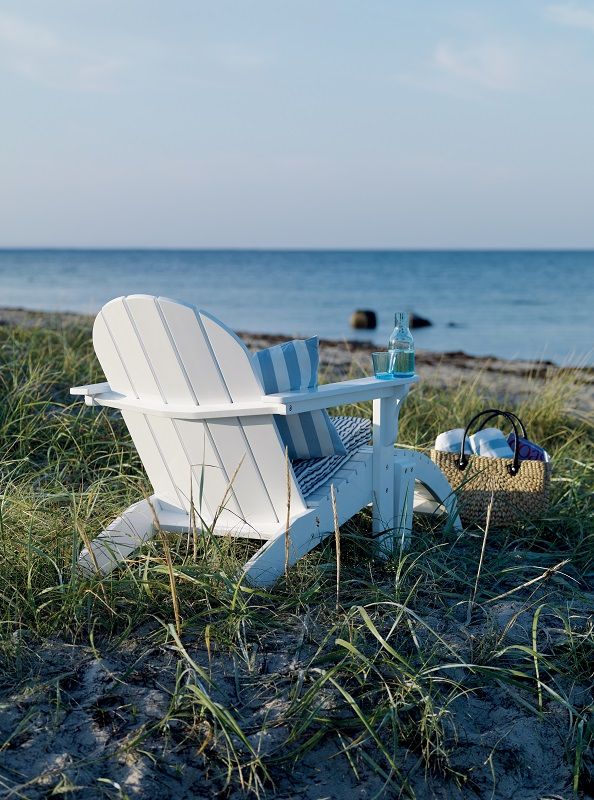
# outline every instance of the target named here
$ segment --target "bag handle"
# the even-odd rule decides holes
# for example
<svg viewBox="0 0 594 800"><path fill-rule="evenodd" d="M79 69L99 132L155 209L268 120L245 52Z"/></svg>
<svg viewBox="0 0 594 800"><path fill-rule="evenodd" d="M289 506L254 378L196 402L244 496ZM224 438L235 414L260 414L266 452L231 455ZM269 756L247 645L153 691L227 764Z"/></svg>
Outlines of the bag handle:
<svg viewBox="0 0 594 800"><path fill-rule="evenodd" d="M513 476L517 475L520 468L518 427L516 423L517 416L509 412L504 411L497 409L486 409L473 417L468 424L465 429L461 445L460 455L457 465L460 470L464 470L468 463L468 458L465 453L465 445L468 434L473 425L483 416L488 415L480 429L491 419L498 416L504 416L511 424L515 434L514 455L512 464L508 466L508 472ZM524 434L526 429L521 425Z"/></svg>
<svg viewBox="0 0 594 800"><path fill-rule="evenodd" d="M527 439L529 438L524 424L520 418L514 413L509 411L505 411L493 410L489 417L482 422L478 430L482 430L486 425L490 421L500 415L507 415L508 418L513 417L516 421L521 431L523 438Z"/></svg>

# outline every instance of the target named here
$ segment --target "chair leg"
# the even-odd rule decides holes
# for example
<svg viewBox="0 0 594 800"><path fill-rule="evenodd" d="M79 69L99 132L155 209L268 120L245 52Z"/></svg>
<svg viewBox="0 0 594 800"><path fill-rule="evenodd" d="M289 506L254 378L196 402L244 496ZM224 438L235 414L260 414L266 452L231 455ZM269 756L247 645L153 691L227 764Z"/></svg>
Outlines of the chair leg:
<svg viewBox="0 0 594 800"><path fill-rule="evenodd" d="M285 571L285 560L290 567L310 551L326 537L334 533L334 514L330 495L326 495L317 506L292 519L287 543L284 525L280 525L278 531L244 566L244 576L251 585L264 587L273 584ZM343 481L336 488L336 502L339 525L344 523L369 503L371 492L371 481L364 480L362 475L356 473L361 477Z"/></svg>
<svg viewBox="0 0 594 800"><path fill-rule="evenodd" d="M409 548L412 529L412 522L414 498L415 471L413 462L394 459L394 506L392 527L376 540L376 551L379 558L388 558L401 549Z"/></svg>
<svg viewBox="0 0 594 800"><path fill-rule="evenodd" d="M425 454L401 449L396 449L396 462L407 463L414 465L415 480L422 484L439 504L443 505L455 530L462 530L462 525L458 511L456 495L444 474Z"/></svg>
<svg viewBox="0 0 594 800"><path fill-rule="evenodd" d="M323 509L307 512L302 516L292 520L289 528L288 541L284 526L279 528L279 532L265 543L244 566L243 574L248 583L253 586L264 587L272 585L285 572L285 566L290 567L322 541L329 533L331 528L327 510Z"/></svg>
<svg viewBox="0 0 594 800"><path fill-rule="evenodd" d="M412 531L414 503L415 465L411 463L403 464L395 462L395 503L396 515L395 519L397 526L394 544L398 544L401 549L409 549Z"/></svg>
<svg viewBox="0 0 594 800"><path fill-rule="evenodd" d="M91 542L91 552L85 547L81 552L78 559L78 568L84 577L88 577L98 572L104 575L108 574L128 557L131 553L153 537L155 532L154 515L148 500L144 499L132 505L115 520ZM155 498L151 498L154 507L158 507Z"/></svg>

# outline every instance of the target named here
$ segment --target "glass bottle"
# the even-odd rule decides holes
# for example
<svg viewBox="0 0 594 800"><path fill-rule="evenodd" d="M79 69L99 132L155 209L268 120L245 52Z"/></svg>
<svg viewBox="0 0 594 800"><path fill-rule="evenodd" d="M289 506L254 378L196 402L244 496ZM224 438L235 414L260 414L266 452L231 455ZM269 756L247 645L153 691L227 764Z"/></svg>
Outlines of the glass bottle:
<svg viewBox="0 0 594 800"><path fill-rule="evenodd" d="M390 337L388 347L390 354L390 369L394 376L410 376L414 375L414 343L412 335L408 326L408 316L406 312L397 312L395 315L395 327Z"/></svg>

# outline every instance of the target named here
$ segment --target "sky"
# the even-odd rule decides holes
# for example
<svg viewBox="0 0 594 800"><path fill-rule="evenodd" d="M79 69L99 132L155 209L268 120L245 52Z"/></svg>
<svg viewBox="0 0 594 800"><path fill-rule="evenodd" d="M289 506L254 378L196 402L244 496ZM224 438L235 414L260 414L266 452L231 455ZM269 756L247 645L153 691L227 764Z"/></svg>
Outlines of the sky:
<svg viewBox="0 0 594 800"><path fill-rule="evenodd" d="M499 0L133 0L0 0L0 247L495 248L594 248L594 1Z"/></svg>

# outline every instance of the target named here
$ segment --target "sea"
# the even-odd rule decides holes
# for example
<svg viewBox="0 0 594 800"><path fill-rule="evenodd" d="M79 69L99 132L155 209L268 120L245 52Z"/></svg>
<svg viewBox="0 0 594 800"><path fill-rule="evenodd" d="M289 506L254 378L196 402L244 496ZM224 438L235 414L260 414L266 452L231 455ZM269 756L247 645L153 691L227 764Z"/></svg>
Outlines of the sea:
<svg viewBox="0 0 594 800"><path fill-rule="evenodd" d="M474 355L489 355L509 359L548 360L561 365L594 366L594 251L588 251L260 250L4 249L0 251L0 306L94 314L106 301L124 294L147 293L185 300L209 311L237 331L283 334L287 337L317 335L323 338L368 340L384 348L392 329L395 310L410 311L430 321L432 325L413 330L417 348L439 352L462 351ZM356 308L375 311L378 322L376 330L354 331L349 320Z"/></svg>

